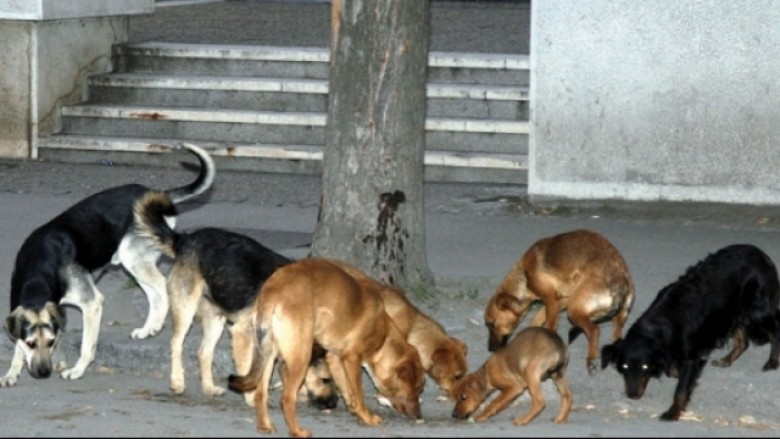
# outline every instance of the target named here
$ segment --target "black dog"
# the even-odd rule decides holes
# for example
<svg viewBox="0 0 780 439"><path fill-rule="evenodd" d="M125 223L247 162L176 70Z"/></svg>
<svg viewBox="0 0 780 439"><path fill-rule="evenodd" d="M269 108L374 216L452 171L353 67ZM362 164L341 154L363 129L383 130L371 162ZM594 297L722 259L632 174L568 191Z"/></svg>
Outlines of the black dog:
<svg viewBox="0 0 780 439"><path fill-rule="evenodd" d="M80 378L94 358L100 330L103 296L96 287L92 272L110 263L121 264L143 289L149 302L149 310L144 326L132 331L131 338L141 339L157 334L163 326L168 310L168 299L165 289L165 279L156 266L162 252L150 238L139 235L134 221L133 204L149 192L158 193L176 205L204 192L211 187L215 174L215 165L206 151L195 145L181 145L199 159L201 169L198 177L190 184L172 189L158 191L139 184L128 184L105 190L87 197L32 232L19 249L11 279L10 312L5 327L16 347L9 371L0 380L0 387L15 385L24 365L34 378L48 378L52 372L51 355L65 323L64 305L80 308L83 320L83 332L79 359L74 366L61 372L61 377L68 379ZM166 219L174 227L176 210L171 208Z"/></svg>
<svg viewBox="0 0 780 439"><path fill-rule="evenodd" d="M752 245L731 245L720 250L691 267L678 280L663 288L650 306L628 330L626 337L602 348L602 369L612 363L624 379L626 396L632 399L641 399L650 377L658 378L662 373L678 378L672 406L660 416L662 420L678 420L688 403L711 351L724 345L729 339L733 338L733 348L725 357L712 361L713 366L728 367L745 351L751 341L758 345L771 344L770 356L762 370L778 369L778 339L780 332L778 305L780 301L780 283L775 265L763 251Z"/></svg>
<svg viewBox="0 0 780 439"><path fill-rule="evenodd" d="M172 324L170 387L175 394L182 394L185 390L185 375L183 359L183 349L185 338L197 316L204 333L198 353L202 392L209 396L222 395L226 390L214 384L212 370L214 350L228 322L234 363L238 374L246 374L249 370L255 349L254 304L262 286L276 269L293 261L248 236L220 228L208 227L189 232L175 232L165 219L175 207L171 200L160 193L149 193L135 205L135 221L141 234L153 239L166 255L174 259L166 283L171 306ZM314 359L307 375L307 388L311 402L319 408L334 408L338 399L334 382L320 371L325 366L324 353ZM254 404L253 393L245 395L248 403Z"/></svg>

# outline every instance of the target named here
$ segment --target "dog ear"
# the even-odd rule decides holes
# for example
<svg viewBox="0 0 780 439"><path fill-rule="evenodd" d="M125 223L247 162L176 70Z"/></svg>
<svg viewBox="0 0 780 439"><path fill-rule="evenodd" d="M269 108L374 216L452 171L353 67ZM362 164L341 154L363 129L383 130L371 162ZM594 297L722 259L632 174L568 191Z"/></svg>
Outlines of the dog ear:
<svg viewBox="0 0 780 439"><path fill-rule="evenodd" d="M54 333L56 334L60 332L65 330L66 322L66 315L62 311L60 306L52 302L46 302L45 308L51 317L54 327Z"/></svg>
<svg viewBox="0 0 780 439"><path fill-rule="evenodd" d="M17 307L6 319L5 324L5 330L8 335L14 342L22 337L23 319L23 313L21 307Z"/></svg>
<svg viewBox="0 0 780 439"><path fill-rule="evenodd" d="M468 353L468 347L466 343L459 339L449 336L451 337L449 337L452 341L462 353L466 357Z"/></svg>
<svg viewBox="0 0 780 439"><path fill-rule="evenodd" d="M516 314L520 314L522 312L521 307L521 303L519 299L511 295L505 293L501 293L496 299L496 306L499 310L506 311L510 311Z"/></svg>
<svg viewBox="0 0 780 439"><path fill-rule="evenodd" d="M618 355L622 346L623 339L619 339L611 344L603 346L601 350L601 364L602 370L611 364L616 364Z"/></svg>

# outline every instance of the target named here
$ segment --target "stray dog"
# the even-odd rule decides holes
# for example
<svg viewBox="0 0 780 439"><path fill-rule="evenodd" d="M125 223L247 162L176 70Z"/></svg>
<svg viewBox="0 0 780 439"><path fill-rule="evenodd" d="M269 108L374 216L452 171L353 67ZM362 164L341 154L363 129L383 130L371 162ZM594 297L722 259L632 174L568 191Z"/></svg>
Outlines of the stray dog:
<svg viewBox="0 0 780 439"><path fill-rule="evenodd" d="M586 359L589 374L593 374L597 370L598 346L600 331L598 324L609 319L613 321L613 341L621 337L623 327L634 301L635 287L626 263L620 252L603 235L587 230L580 229L541 239L532 245L510 270L488 302L484 314L485 324L489 332L488 350L493 351L506 344L509 337L522 320L534 302L540 301L543 305L532 319L530 326L544 326L557 331L558 314L566 310L572 327L569 333L569 344L583 331L590 342Z"/></svg>
<svg viewBox="0 0 780 439"><path fill-rule="evenodd" d="M467 419L497 389L499 393L473 420L477 422L482 422L504 410L528 388L532 401L532 406L527 413L514 419L513 423L518 426L525 425L537 417L546 406L541 386L543 381L552 377L561 398L559 414L552 420L556 423L566 423L572 404L572 398L566 377L568 354L566 346L561 338L556 332L543 327L529 327L520 331L509 344L495 351L478 370L468 375L455 386L454 393L456 403L451 416L457 419Z"/></svg>
<svg viewBox="0 0 780 439"><path fill-rule="evenodd" d="M467 355L468 349L464 342L447 334L445 328L410 302L400 289L394 286L380 284L354 266L341 261L331 260L351 276L357 279L376 283L373 288L380 292L386 310L408 342L418 350L424 370L433 379L449 398L455 382L463 378L468 371Z"/></svg>
<svg viewBox="0 0 780 439"><path fill-rule="evenodd" d="M315 343L326 351L326 361L337 387L349 409L366 425L377 426L383 419L369 410L365 403L362 387L362 366L367 369L380 395L389 400L395 410L416 420L421 418L419 399L425 384L425 375L417 350L407 342L386 312L381 299L370 283L354 279L335 264L324 258L308 258L280 267L265 283L256 301L256 334L261 335L249 374L229 377L229 389L240 392L255 390L255 405L258 429L267 432L276 431L268 415L268 386L277 357L286 365L279 369L283 387L281 405L290 436L309 437L312 432L301 427L296 414L296 398L311 359L312 347Z"/></svg>
<svg viewBox="0 0 780 439"><path fill-rule="evenodd" d="M678 420L685 409L711 352L727 343L730 337L733 341L733 348L723 358L711 361L714 366L728 367L748 348L750 340L759 345L771 343L770 357L763 367L764 371L778 369L778 340L780 328L778 306L780 302L780 283L775 265L763 251L752 245L732 245L723 248L692 266L677 280L663 288L649 307L628 330L626 337L602 348L602 369L612 364L623 377L626 397L639 400L643 395L650 378L658 378L663 374L678 378L672 405L659 419L670 421Z"/></svg>
<svg viewBox="0 0 780 439"><path fill-rule="evenodd" d="M162 253L152 240L139 234L133 216L133 204L150 192L158 192L174 206L209 190L214 179L215 167L210 156L200 147L190 144L181 145L197 157L201 166L199 176L191 184L159 192L139 184L128 184L105 190L85 198L31 233L18 251L11 281L10 311L5 327L16 347L9 371L0 380L0 386L15 386L24 364L33 378L47 378L52 374L51 356L66 322L63 306L74 306L81 310L83 321L83 331L79 358L73 367L63 370L61 376L66 379L79 379L94 359L99 335L104 297L96 287L92 272L110 263L121 264L142 288L149 302L149 311L143 327L132 330L131 338L140 339L155 335L162 329L168 310L168 299L165 289L165 279L156 266ZM172 228L176 220L173 207L169 213Z"/></svg>
<svg viewBox="0 0 780 439"><path fill-rule="evenodd" d="M168 226L166 218L174 207L170 199L159 192L150 192L135 204L135 219L139 233L154 240L167 256L174 260L167 278L167 288L171 303L172 321L170 389L177 395L185 392L185 376L182 357L184 340L196 317L202 322L203 336L198 353L202 392L209 396L223 395L225 389L214 384L212 372L214 350L222 335L226 323L230 323L229 330L231 337L233 358L238 374L248 373L254 346L253 307L262 285L277 268L293 261L266 247L250 237L218 228L208 227L188 233L178 233ZM309 389L313 403L319 407L331 408L335 406L338 396L333 385L316 387L315 376L306 380L313 388ZM247 395L248 402L252 401L251 395Z"/></svg>

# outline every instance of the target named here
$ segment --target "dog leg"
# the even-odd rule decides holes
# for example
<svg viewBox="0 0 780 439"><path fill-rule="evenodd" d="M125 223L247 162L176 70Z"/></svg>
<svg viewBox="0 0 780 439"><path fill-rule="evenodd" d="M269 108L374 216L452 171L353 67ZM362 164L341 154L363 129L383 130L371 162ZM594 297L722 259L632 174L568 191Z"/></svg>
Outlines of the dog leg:
<svg viewBox="0 0 780 439"><path fill-rule="evenodd" d="M552 379L557 389L561 399L559 412L557 416L553 418L553 422L561 424L562 423L566 423L572 406L572 397L566 376L562 371L558 371L557 373L553 374Z"/></svg>
<svg viewBox="0 0 780 439"><path fill-rule="evenodd" d="M61 376L66 379L77 379L82 377L87 367L94 361L99 335L102 316L102 307L104 298L95 285L92 277L87 271L75 266L67 268L70 285L60 304L78 307L82 314L83 323L82 338L79 358L74 366L62 371Z"/></svg>
<svg viewBox="0 0 780 439"><path fill-rule="evenodd" d="M600 312L593 303L592 295L578 289L573 295L573 297L568 307L568 316L572 324L582 329L588 340L588 349L586 359L587 369L590 375L594 375L598 368L599 348L600 329L598 325L592 321L591 316Z"/></svg>
<svg viewBox="0 0 780 439"><path fill-rule="evenodd" d="M473 419L477 422L482 422L494 416L508 407L518 397L525 391L526 387L518 385L514 385L510 387L500 387L498 395Z"/></svg>
<svg viewBox="0 0 780 439"><path fill-rule="evenodd" d="M185 379L185 374L183 366L183 346L185 338L191 326L199 305L204 287L202 279L192 279L185 265L174 264L169 274L167 287L171 297L172 307L172 335L170 343L171 364L170 379L170 387L174 394L183 394L186 388Z"/></svg>
<svg viewBox="0 0 780 439"><path fill-rule="evenodd" d="M686 408L693 390L697 383L699 377L706 362L705 360L690 360L682 364L679 372L680 376L675 391L672 406L660 416L660 419L666 421L675 421L679 420L681 414Z"/></svg>
<svg viewBox="0 0 780 439"><path fill-rule="evenodd" d="M259 343L259 349L254 358L254 361L259 362L260 377L254 392L254 404L256 413L257 429L262 432L271 433L275 433L276 430L270 418L268 411L268 396L270 381L273 374L274 367L278 354L275 341L272 333L266 331Z"/></svg>
<svg viewBox="0 0 780 439"><path fill-rule="evenodd" d="M251 367L252 357L255 351L255 346L254 325L252 321L252 317L251 312L237 318L233 324L229 326L229 330L231 341L233 359L237 374L242 376L248 374ZM250 406L254 406L254 391L244 393L245 403Z"/></svg>
<svg viewBox="0 0 780 439"><path fill-rule="evenodd" d="M169 308L169 302L166 290L166 280L157 267L157 263L161 255L158 251L149 251L155 248L150 240L133 235L126 235L121 242L117 252L119 261L129 274L133 276L145 294L149 304L148 314L143 327L134 329L131 333L131 339L144 339L159 333L164 325Z"/></svg>
<svg viewBox="0 0 780 439"><path fill-rule="evenodd" d="M0 380L0 387L10 387L16 384L24 366L24 353L22 349L18 344L25 342L22 340L18 340L15 345L14 353L9 370Z"/></svg>
<svg viewBox="0 0 780 439"><path fill-rule="evenodd" d="M298 437L311 437L311 432L301 426L297 417L297 396L302 385L310 362L310 355L306 355L298 349L286 349L283 346L280 351L280 355L284 360L285 367L280 369L283 386L281 398L281 407L291 436Z"/></svg>
<svg viewBox="0 0 780 439"><path fill-rule="evenodd" d="M545 306L542 304L532 318L528 326L543 326L545 323L547 315Z"/></svg>
<svg viewBox="0 0 780 439"><path fill-rule="evenodd" d="M347 375L344 369L344 366L339 356L330 352L327 352L325 358L333 380L345 404L350 412L354 413L355 399L355 390L351 388L351 386L347 378Z"/></svg>
<svg viewBox="0 0 780 439"><path fill-rule="evenodd" d="M736 330L733 336L733 345L731 351L723 357L719 359L711 360L711 365L719 367L730 367L735 360L748 348L748 342L744 327L740 326Z"/></svg>
<svg viewBox="0 0 780 439"><path fill-rule="evenodd" d="M770 353L770 357L764 365L762 370L766 371L771 370L776 370L780 364L780 349L778 337L776 331L774 332L770 332L768 335L770 342L771 348Z"/></svg>
<svg viewBox="0 0 780 439"><path fill-rule="evenodd" d="M351 390L354 400L348 406L364 425L373 426L377 426L382 422L382 418L378 415L371 412L365 404L365 397L362 386L362 365L358 356L352 353L344 352L340 357L341 366L343 369L347 384L347 388Z"/></svg>
<svg viewBox="0 0 780 439"><path fill-rule="evenodd" d="M224 316L217 314L212 306L208 303L206 299L201 299L199 316L201 319L203 330L203 337L198 352L198 356L201 378L201 384L203 393L208 396L218 396L224 394L225 388L215 385L212 372L213 366L213 355L216 347L222 335L226 320Z"/></svg>

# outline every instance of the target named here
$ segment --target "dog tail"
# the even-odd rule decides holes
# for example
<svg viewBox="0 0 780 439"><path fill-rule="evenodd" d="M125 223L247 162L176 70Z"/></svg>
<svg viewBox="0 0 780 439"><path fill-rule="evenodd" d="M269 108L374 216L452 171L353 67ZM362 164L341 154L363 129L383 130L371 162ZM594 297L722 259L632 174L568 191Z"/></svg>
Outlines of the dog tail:
<svg viewBox="0 0 780 439"><path fill-rule="evenodd" d="M164 192L168 194L175 204L179 204L205 192L212 186L216 172L216 168L212 158L202 147L189 143L182 143L180 147L176 146L173 149L178 149L182 148L186 149L195 155L200 163L200 171L198 176L192 183L179 187L165 190Z"/></svg>
<svg viewBox="0 0 780 439"><path fill-rule="evenodd" d="M159 191L149 191L142 198L138 199L134 205L134 214L138 235L152 238L166 255L173 258L176 256L176 245L179 235L174 231L175 219L177 212L174 202L165 192Z"/></svg>
<svg viewBox="0 0 780 439"><path fill-rule="evenodd" d="M245 375L230 374L228 378L228 388L232 391L238 393L244 393L254 391L257 387L261 375L262 363L259 358L261 354L258 347L256 345L249 372Z"/></svg>

